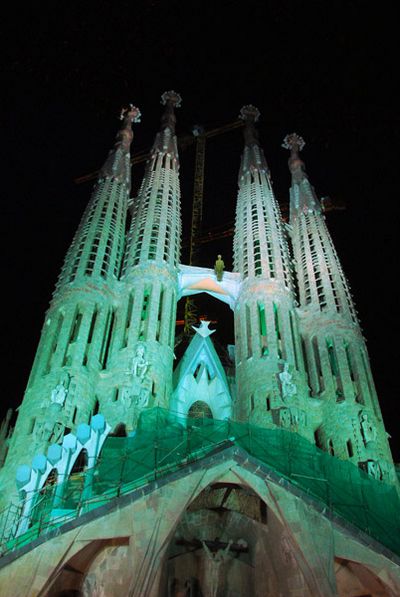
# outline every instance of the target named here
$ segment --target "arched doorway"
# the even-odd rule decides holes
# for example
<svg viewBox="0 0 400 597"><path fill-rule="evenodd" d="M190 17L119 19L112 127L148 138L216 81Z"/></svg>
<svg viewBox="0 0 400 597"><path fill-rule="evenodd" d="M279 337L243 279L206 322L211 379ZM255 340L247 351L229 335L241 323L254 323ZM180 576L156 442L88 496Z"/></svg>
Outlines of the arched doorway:
<svg viewBox="0 0 400 597"><path fill-rule="evenodd" d="M92 597L96 595L105 595L109 597L118 597L129 594L129 587L131 580L131 574L132 566L129 555L129 538L122 537L110 540L96 540L91 542L72 557L62 568L45 593L46 597L65 597L69 596L82 597Z"/></svg>
<svg viewBox="0 0 400 597"><path fill-rule="evenodd" d="M307 595L308 589L296 558L296 548L281 523L260 497L249 487L232 483L216 482L208 487L189 505L181 519L170 542L164 566L163 583L160 594L175 597L180 595L203 596L224 596L247 597L251 595Z"/></svg>
<svg viewBox="0 0 400 597"><path fill-rule="evenodd" d="M189 409L188 413L188 417L198 420L203 421L206 419L212 419L213 417L212 412L208 404L202 401L195 401Z"/></svg>
<svg viewBox="0 0 400 597"><path fill-rule="evenodd" d="M361 563L337 557L335 560L335 571L338 594L339 597L389 597L393 594L374 573Z"/></svg>

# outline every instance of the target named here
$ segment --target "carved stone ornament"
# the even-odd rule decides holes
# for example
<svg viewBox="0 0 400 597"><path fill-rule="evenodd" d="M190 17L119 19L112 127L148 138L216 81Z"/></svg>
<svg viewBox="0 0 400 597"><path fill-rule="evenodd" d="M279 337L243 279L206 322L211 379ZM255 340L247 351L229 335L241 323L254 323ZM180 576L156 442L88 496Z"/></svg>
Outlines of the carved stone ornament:
<svg viewBox="0 0 400 597"><path fill-rule="evenodd" d="M148 371L149 367L149 363L145 357L145 347L143 344L139 344L136 349L135 354L132 360L132 364L131 369L132 373L135 378L144 379Z"/></svg>
<svg viewBox="0 0 400 597"><path fill-rule="evenodd" d="M360 423L361 431L363 439L365 446L366 446L371 442L375 441L377 437L377 433L375 428L370 420L368 415L365 411L361 411L359 416L360 418Z"/></svg>
<svg viewBox="0 0 400 597"><path fill-rule="evenodd" d="M285 362L283 371L279 374L279 378L281 383L282 395L283 400L293 398L297 393L297 386L292 382L293 377L289 371L289 364Z"/></svg>
<svg viewBox="0 0 400 597"><path fill-rule="evenodd" d="M51 392L51 403L60 405L61 407L64 405L68 392L70 378L68 374L65 374L60 381Z"/></svg>

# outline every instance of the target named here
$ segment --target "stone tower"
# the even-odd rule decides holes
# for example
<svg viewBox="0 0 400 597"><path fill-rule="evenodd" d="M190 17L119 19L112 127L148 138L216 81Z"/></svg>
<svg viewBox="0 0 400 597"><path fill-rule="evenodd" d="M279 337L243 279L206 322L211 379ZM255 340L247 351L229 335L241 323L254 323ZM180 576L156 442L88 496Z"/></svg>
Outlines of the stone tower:
<svg viewBox="0 0 400 597"><path fill-rule="evenodd" d="M99 409L113 428L120 425L129 431L134 429L140 412L145 408L157 406L167 407L172 388L172 372L177 296L177 275L179 259L181 230L180 209L179 163L175 130L175 120L174 108L180 106L181 98L175 91L163 93L161 102L166 106L161 120L161 129L157 134L152 148L138 196L133 201L131 220L127 235L122 269L110 317L110 330L106 364L98 381L97 393L99 402Z"/></svg>
<svg viewBox="0 0 400 597"><path fill-rule="evenodd" d="M234 254L235 270L240 273L241 281L239 294L235 309L236 367L238 401L237 417L242 420L265 426L278 425L290 428L293 419L295 430L306 435L310 433L304 419L304 402L307 398L308 392L301 350L292 273L292 268L285 226L271 186L270 173L254 125L260 114L254 106L244 106L239 116L245 121L245 146L240 167L234 243ZM289 402L292 410L288 410Z"/></svg>
<svg viewBox="0 0 400 597"><path fill-rule="evenodd" d="M371 372L366 346L358 321L347 281L344 274L331 237L327 228L320 203L306 174L304 164L298 154L304 145L303 139L294 133L285 137L283 146L290 150L289 167L292 179L290 194L290 224L292 231L292 243L298 283L300 327L303 352L312 399L319 404L321 424L314 429L316 445L332 454L348 459L378 478L386 477L393 481L394 469Z"/></svg>
<svg viewBox="0 0 400 597"><path fill-rule="evenodd" d="M32 457L45 450L50 444L60 442L65 434L76 428L78 423L87 423L99 409L98 396L98 384L108 363L116 296L119 290L119 280L124 250L127 209L130 190L130 148L133 138L132 123L140 120L140 110L132 105L121 112L122 125L117 135L115 144L99 174L89 202L68 252L48 311L25 394L9 449L9 455L2 473L3 488L10 488L8 471L25 462L28 454ZM3 491L3 498L10 495Z"/></svg>
<svg viewBox="0 0 400 597"><path fill-rule="evenodd" d="M130 200L130 146L140 111L132 105L121 113L122 125L113 148L101 170L92 195L67 256L48 311L29 382L14 431L9 431L11 412L0 427L0 493L4 508L0 513L0 594L6 597L90 597L94 595L145 597L213 596L298 597L390 597L400 594L400 559L399 488L372 379L366 348L346 281L324 219L322 207L308 179L299 152L305 142L295 133L286 137L292 181L289 224L283 220L272 189L270 174L255 126L260 112L251 104L241 108L245 142L239 175L234 242L234 272L225 272L221 258L214 269L180 264L181 231L179 169L174 111L181 103L180 95L171 90L162 95L164 110L137 198ZM203 320L174 368L174 343L177 300L202 292L225 303L234 312L235 346L220 348L207 321Z"/></svg>

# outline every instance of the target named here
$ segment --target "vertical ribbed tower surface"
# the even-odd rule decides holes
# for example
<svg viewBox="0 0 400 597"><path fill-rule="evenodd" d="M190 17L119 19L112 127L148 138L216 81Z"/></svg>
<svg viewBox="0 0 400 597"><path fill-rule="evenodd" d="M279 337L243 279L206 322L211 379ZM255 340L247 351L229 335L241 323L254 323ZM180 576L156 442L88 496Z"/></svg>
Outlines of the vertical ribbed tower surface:
<svg viewBox="0 0 400 597"><path fill-rule="evenodd" d="M244 136L245 144L240 168L234 241L234 267L241 275L241 289L235 310L236 366L238 391L237 417L259 425L268 426L275 424L297 431L311 438L305 419L304 403L308 395L297 324L290 258L285 227L272 189L268 167L254 125L260 114L254 106L249 105L242 108L240 116L245 122Z"/></svg>
<svg viewBox="0 0 400 597"><path fill-rule="evenodd" d="M300 302L300 326L303 350L312 396L321 402L321 423L315 431L315 441L319 447L341 458L348 459L378 478L394 479L392 460L371 372L367 350L358 321L347 281L325 222L320 203L306 174L304 164L298 154L305 144L301 137L294 133L285 137L283 147L290 149L289 167L292 178L290 193L290 222L292 229L292 242L297 274Z"/></svg>
<svg viewBox="0 0 400 597"><path fill-rule="evenodd" d="M45 321L28 385L19 413L7 460L2 472L6 484L13 481L17 465L30 461L35 454L45 450L49 444L59 442L66 432L82 422L87 423L92 415L98 408L96 388L101 371L106 368L115 300L123 253L127 208L130 189L130 146L133 138L132 123L140 121L140 110L132 105L121 112L122 125L117 135L115 144L100 172L90 200L66 257Z"/></svg>
<svg viewBox="0 0 400 597"><path fill-rule="evenodd" d="M141 409L158 405L167 407L172 390L172 372L178 283L177 270L180 254L181 230L180 205L179 165L175 128L176 118L173 109L181 105L181 97L174 90L162 94L161 103L166 106L161 119L161 126L154 142L139 193L133 204L131 225L128 233L122 280L123 288L121 306L117 315L115 334L111 355L112 377L109 381L110 391L116 380L121 386L114 390L114 400L125 404L120 413L121 419L129 428L133 428ZM116 409L111 405L101 410L109 418L108 407Z"/></svg>

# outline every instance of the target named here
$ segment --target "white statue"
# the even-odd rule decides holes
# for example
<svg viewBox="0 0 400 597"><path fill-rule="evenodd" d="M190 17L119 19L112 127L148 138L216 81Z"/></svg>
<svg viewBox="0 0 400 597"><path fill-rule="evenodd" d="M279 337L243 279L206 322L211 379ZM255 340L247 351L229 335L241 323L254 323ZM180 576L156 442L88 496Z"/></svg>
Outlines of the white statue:
<svg viewBox="0 0 400 597"><path fill-rule="evenodd" d="M140 379L143 379L148 371L149 365L148 361L145 358L145 348L143 345L139 344L136 349L136 353L132 360L132 372L134 376Z"/></svg>
<svg viewBox="0 0 400 597"><path fill-rule="evenodd" d="M215 597L217 596L220 579L220 567L229 559L229 551L233 542L231 539L224 549L222 548L219 549L213 554L204 541L201 542L207 556L206 563L205 577L209 588L209 597Z"/></svg>
<svg viewBox="0 0 400 597"><path fill-rule="evenodd" d="M68 392L68 375L63 378L61 382L57 384L51 393L51 403L56 404L63 406L67 396Z"/></svg>
<svg viewBox="0 0 400 597"><path fill-rule="evenodd" d="M289 373L289 363L285 362L283 371L279 375L280 380L282 389L282 395L283 399L291 398L297 394L297 387L292 381L293 376Z"/></svg>
<svg viewBox="0 0 400 597"><path fill-rule="evenodd" d="M366 412L361 411L360 416L360 420L361 430L363 437L365 445L376 440L377 433L375 428L370 421Z"/></svg>

